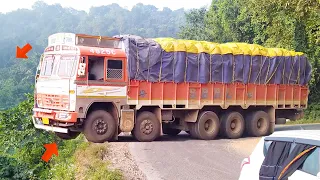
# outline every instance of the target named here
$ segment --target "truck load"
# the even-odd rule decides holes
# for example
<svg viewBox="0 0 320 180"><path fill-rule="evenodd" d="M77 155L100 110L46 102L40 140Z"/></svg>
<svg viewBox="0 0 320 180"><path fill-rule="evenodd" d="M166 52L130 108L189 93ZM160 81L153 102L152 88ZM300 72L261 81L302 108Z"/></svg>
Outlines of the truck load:
<svg viewBox="0 0 320 180"><path fill-rule="evenodd" d="M33 120L36 128L55 132L61 139L72 139L83 133L89 141L98 143L117 139L120 132L128 132L139 141L152 141L164 134L172 136L178 135L182 131L189 133L192 138L207 140L215 139L218 135L233 139L242 137L244 133L254 136L264 136L273 132L276 123L284 119L296 120L302 117L303 109L307 108L308 98L308 83L311 78L311 66L304 53L291 51L279 48L266 48L256 44L236 43L228 43L220 44L211 42L162 38L147 39L132 35L124 35L112 37L107 37L68 33L59 33L49 36L48 45L40 61L36 77L35 104Z"/></svg>

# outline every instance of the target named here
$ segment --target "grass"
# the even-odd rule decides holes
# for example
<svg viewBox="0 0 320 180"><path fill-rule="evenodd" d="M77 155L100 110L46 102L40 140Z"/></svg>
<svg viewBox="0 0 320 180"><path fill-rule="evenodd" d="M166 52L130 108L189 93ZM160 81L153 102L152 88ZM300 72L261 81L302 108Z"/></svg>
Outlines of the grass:
<svg viewBox="0 0 320 180"><path fill-rule="evenodd" d="M303 124L311 124L320 123L320 120L312 119L300 119L302 120L290 121L286 122L286 125Z"/></svg>
<svg viewBox="0 0 320 180"><path fill-rule="evenodd" d="M109 163L104 157L106 157L107 149L107 145L106 143L102 144L96 144L87 142L83 144L82 144L76 152L74 156L75 156L76 160L75 164L76 168L76 179L87 180L121 180L124 178L119 170L111 170L108 168L110 164Z"/></svg>
<svg viewBox="0 0 320 180"><path fill-rule="evenodd" d="M50 173L51 179L56 180L122 180L123 177L120 171L116 170L109 170L109 162L104 158L107 151L107 144L97 144L86 142L85 143L84 138L81 134L77 139L66 141L62 141L63 146L59 146L59 156L52 159L52 166L50 169Z"/></svg>

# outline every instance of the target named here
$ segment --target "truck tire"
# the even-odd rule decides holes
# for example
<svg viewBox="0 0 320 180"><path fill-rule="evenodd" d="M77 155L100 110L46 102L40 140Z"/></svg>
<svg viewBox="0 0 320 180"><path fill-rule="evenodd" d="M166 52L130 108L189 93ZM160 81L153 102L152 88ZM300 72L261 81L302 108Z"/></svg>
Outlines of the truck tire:
<svg viewBox="0 0 320 180"><path fill-rule="evenodd" d="M55 135L59 137L61 139L65 140L69 140L77 138L80 134L80 132L70 131L67 132L69 133L63 133L55 132Z"/></svg>
<svg viewBox="0 0 320 180"><path fill-rule="evenodd" d="M85 121L84 126L84 134L87 140L91 142L98 143L102 143L108 141L110 141L113 137L116 131L116 124L115 120L111 114L103 110L97 110L93 112L92 112Z"/></svg>
<svg viewBox="0 0 320 180"><path fill-rule="evenodd" d="M195 129L196 127L196 123L194 122L190 122L192 123L188 123L189 132L188 132L192 138L197 139L199 139L199 135L198 137L197 133Z"/></svg>
<svg viewBox="0 0 320 180"><path fill-rule="evenodd" d="M163 130L163 134L165 134L171 136L176 136L182 131L180 129L176 129L172 128L167 125L163 125L162 130Z"/></svg>
<svg viewBox="0 0 320 180"><path fill-rule="evenodd" d="M248 135L257 137L264 136L268 135L269 133L270 122L270 118L268 114L266 112L262 111L256 111L248 114L246 118L246 130L248 134Z"/></svg>
<svg viewBox="0 0 320 180"><path fill-rule="evenodd" d="M219 118L218 117L214 112L210 111L204 111L199 115L194 127L195 129L196 135L197 135L199 139L206 140L210 140L215 139L219 132L220 126Z"/></svg>
<svg viewBox="0 0 320 180"><path fill-rule="evenodd" d="M243 135L245 128L245 122L243 116L238 112L230 112L225 114L224 114L221 119L221 135L228 138L232 139L236 139L241 137Z"/></svg>
<svg viewBox="0 0 320 180"><path fill-rule="evenodd" d="M146 111L139 113L138 117L137 117L133 131L133 134L136 139L141 142L150 142L154 140L160 136L160 122L154 113Z"/></svg>

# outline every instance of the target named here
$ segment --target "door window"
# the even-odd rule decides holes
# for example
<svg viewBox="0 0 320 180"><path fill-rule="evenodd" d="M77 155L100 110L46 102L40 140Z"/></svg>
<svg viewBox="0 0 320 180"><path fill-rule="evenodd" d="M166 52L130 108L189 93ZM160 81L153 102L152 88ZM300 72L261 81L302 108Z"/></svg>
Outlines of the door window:
<svg viewBox="0 0 320 180"><path fill-rule="evenodd" d="M318 150L320 149L319 147L313 151L306 159L300 169L302 171L308 173L312 175L317 176L317 175L320 171L319 172L320 164L320 159L319 155L320 151Z"/></svg>
<svg viewBox="0 0 320 180"><path fill-rule="evenodd" d="M106 71L106 79L121 80L123 79L123 61L121 60L109 59L107 60Z"/></svg>

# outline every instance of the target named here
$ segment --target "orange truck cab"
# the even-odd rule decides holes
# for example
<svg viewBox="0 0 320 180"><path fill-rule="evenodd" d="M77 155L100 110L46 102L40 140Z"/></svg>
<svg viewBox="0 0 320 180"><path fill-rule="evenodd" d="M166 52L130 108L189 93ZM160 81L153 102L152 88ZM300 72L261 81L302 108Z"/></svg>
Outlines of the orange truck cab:
<svg viewBox="0 0 320 180"><path fill-rule="evenodd" d="M73 139L83 132L88 141L99 143L116 139L121 132L129 132L139 141L152 141L164 134L174 136L184 131L190 134L192 138L207 140L215 139L219 134L232 139L240 138L245 132L252 136L264 136L273 132L276 123L281 123L287 119L295 120L302 116L302 110L307 107L308 97L308 89L307 82L310 78L311 67L302 53L291 52L280 49L267 49L257 45L250 45L242 43L234 44L221 44L196 41L167 39L145 40L139 37L131 36L124 41L122 36L117 38L68 33L56 33L48 37L48 46L41 57L35 80L33 119L35 128L53 132L62 139ZM250 79L246 83L241 82L246 78ZM264 65L258 64L264 60ZM173 75L179 82L174 81ZM268 71L268 78L264 75Z"/></svg>

